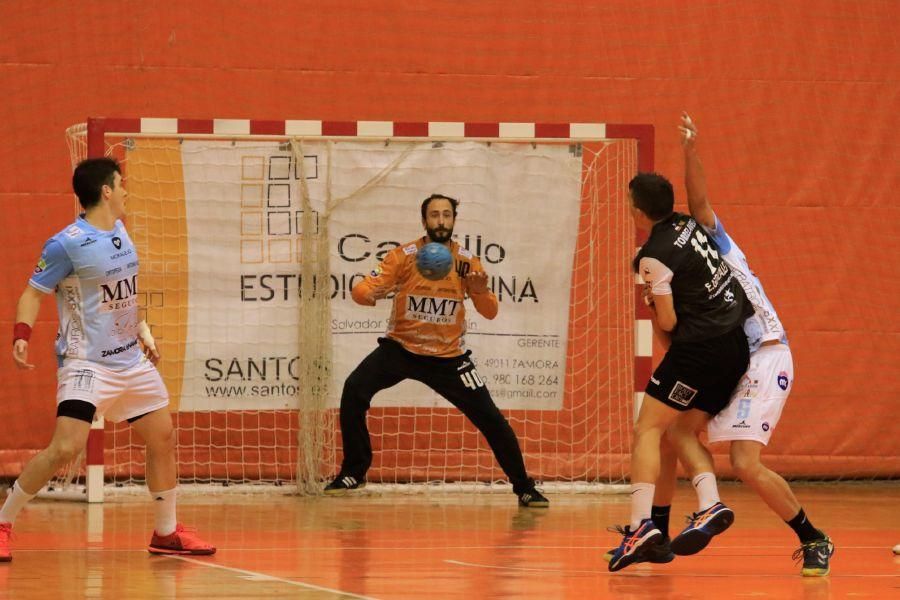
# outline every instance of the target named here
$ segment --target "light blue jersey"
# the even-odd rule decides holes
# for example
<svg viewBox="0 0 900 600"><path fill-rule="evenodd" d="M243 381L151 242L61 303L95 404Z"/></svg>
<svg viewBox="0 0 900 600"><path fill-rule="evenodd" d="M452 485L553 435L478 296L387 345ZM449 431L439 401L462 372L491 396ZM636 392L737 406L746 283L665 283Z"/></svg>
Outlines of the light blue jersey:
<svg viewBox="0 0 900 600"><path fill-rule="evenodd" d="M59 317L56 351L61 365L67 359L81 359L95 362L114 370L124 370L141 361L142 352L137 339L139 316L137 297L138 258L134 246L121 221L117 220L112 231L98 230L80 216L74 223L48 240L44 246L40 260L29 282L32 287L45 293L56 293Z"/></svg>
<svg viewBox="0 0 900 600"><path fill-rule="evenodd" d="M759 280L750 268L746 256L725 230L721 222L716 216L716 226L712 229L703 227L713 237L720 250L720 255L732 270L734 276L741 286L754 309L754 314L745 321L744 330L749 342L751 353L755 352L764 341L777 340L787 344L786 332L772 304L767 297Z"/></svg>

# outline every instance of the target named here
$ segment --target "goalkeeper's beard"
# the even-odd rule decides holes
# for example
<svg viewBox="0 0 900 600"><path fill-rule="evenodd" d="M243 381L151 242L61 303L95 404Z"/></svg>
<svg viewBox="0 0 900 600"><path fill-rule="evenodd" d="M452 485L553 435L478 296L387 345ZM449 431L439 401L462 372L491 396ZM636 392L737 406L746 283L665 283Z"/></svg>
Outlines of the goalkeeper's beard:
<svg viewBox="0 0 900 600"><path fill-rule="evenodd" d="M441 227L433 229L426 227L426 232L428 237L432 242L444 244L450 240L453 232L452 228L449 229Z"/></svg>

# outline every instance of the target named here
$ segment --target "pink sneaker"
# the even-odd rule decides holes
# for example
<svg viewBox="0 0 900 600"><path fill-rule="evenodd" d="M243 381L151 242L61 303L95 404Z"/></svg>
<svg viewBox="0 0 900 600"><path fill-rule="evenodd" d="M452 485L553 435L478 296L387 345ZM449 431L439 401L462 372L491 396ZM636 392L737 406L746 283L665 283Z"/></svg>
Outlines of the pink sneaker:
<svg viewBox="0 0 900 600"><path fill-rule="evenodd" d="M12 559L9 543L12 533L12 523L4 522L0 524L0 562L10 562Z"/></svg>
<svg viewBox="0 0 900 600"><path fill-rule="evenodd" d="M154 531L148 550L151 554L202 555L211 555L216 552L216 548L205 542L197 536L195 530L189 530L179 523L172 534L165 536L160 536Z"/></svg>

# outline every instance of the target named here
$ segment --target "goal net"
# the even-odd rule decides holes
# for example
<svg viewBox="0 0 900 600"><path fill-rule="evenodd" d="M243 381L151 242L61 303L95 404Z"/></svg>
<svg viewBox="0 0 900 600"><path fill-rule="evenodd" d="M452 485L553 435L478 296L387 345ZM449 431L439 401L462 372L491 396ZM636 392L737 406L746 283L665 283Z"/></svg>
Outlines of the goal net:
<svg viewBox="0 0 900 600"><path fill-rule="evenodd" d="M526 124L425 124L208 121L96 119L67 130L73 165L87 156L111 155L120 161L127 190L127 226L140 254L139 304L162 352L159 368L169 390L176 427L179 476L181 483L291 485L303 493L316 493L339 466L341 455L337 408L344 379L373 348L387 326L389 299L372 308L353 304L349 291L389 250L422 236L420 201L435 191L461 199L454 238L481 259L501 306L497 319L488 322L468 306L466 339L481 376L518 435L530 475L543 482L605 484L625 481L635 388L635 284L629 267L636 243L627 203L627 183L638 167L638 139L603 125L542 126ZM408 380L375 396L368 419L375 459L367 479L377 483L440 482L497 482L505 479L484 439L458 411L423 385ZM106 423L102 454L107 488L144 481L144 453L126 424Z"/></svg>

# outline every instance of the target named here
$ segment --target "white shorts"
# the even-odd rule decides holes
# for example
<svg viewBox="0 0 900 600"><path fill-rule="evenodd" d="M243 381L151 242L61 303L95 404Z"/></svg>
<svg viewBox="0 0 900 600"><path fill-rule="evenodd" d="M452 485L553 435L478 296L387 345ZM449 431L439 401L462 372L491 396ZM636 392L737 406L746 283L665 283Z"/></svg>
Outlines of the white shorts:
<svg viewBox="0 0 900 600"><path fill-rule="evenodd" d="M779 420L791 388L794 376L792 356L789 347L783 343L771 346L763 346L751 355L748 369L733 393L727 407L710 420L708 426L708 441L715 442L741 440L752 440L767 445L774 429Z"/></svg>
<svg viewBox="0 0 900 600"><path fill-rule="evenodd" d="M120 371L111 370L94 362L76 359L66 361L58 371L57 405L66 400L81 400L96 406L97 415L113 422L119 422L155 411L168 405L169 397L162 379L154 365L143 357L138 364L128 369Z"/></svg>

